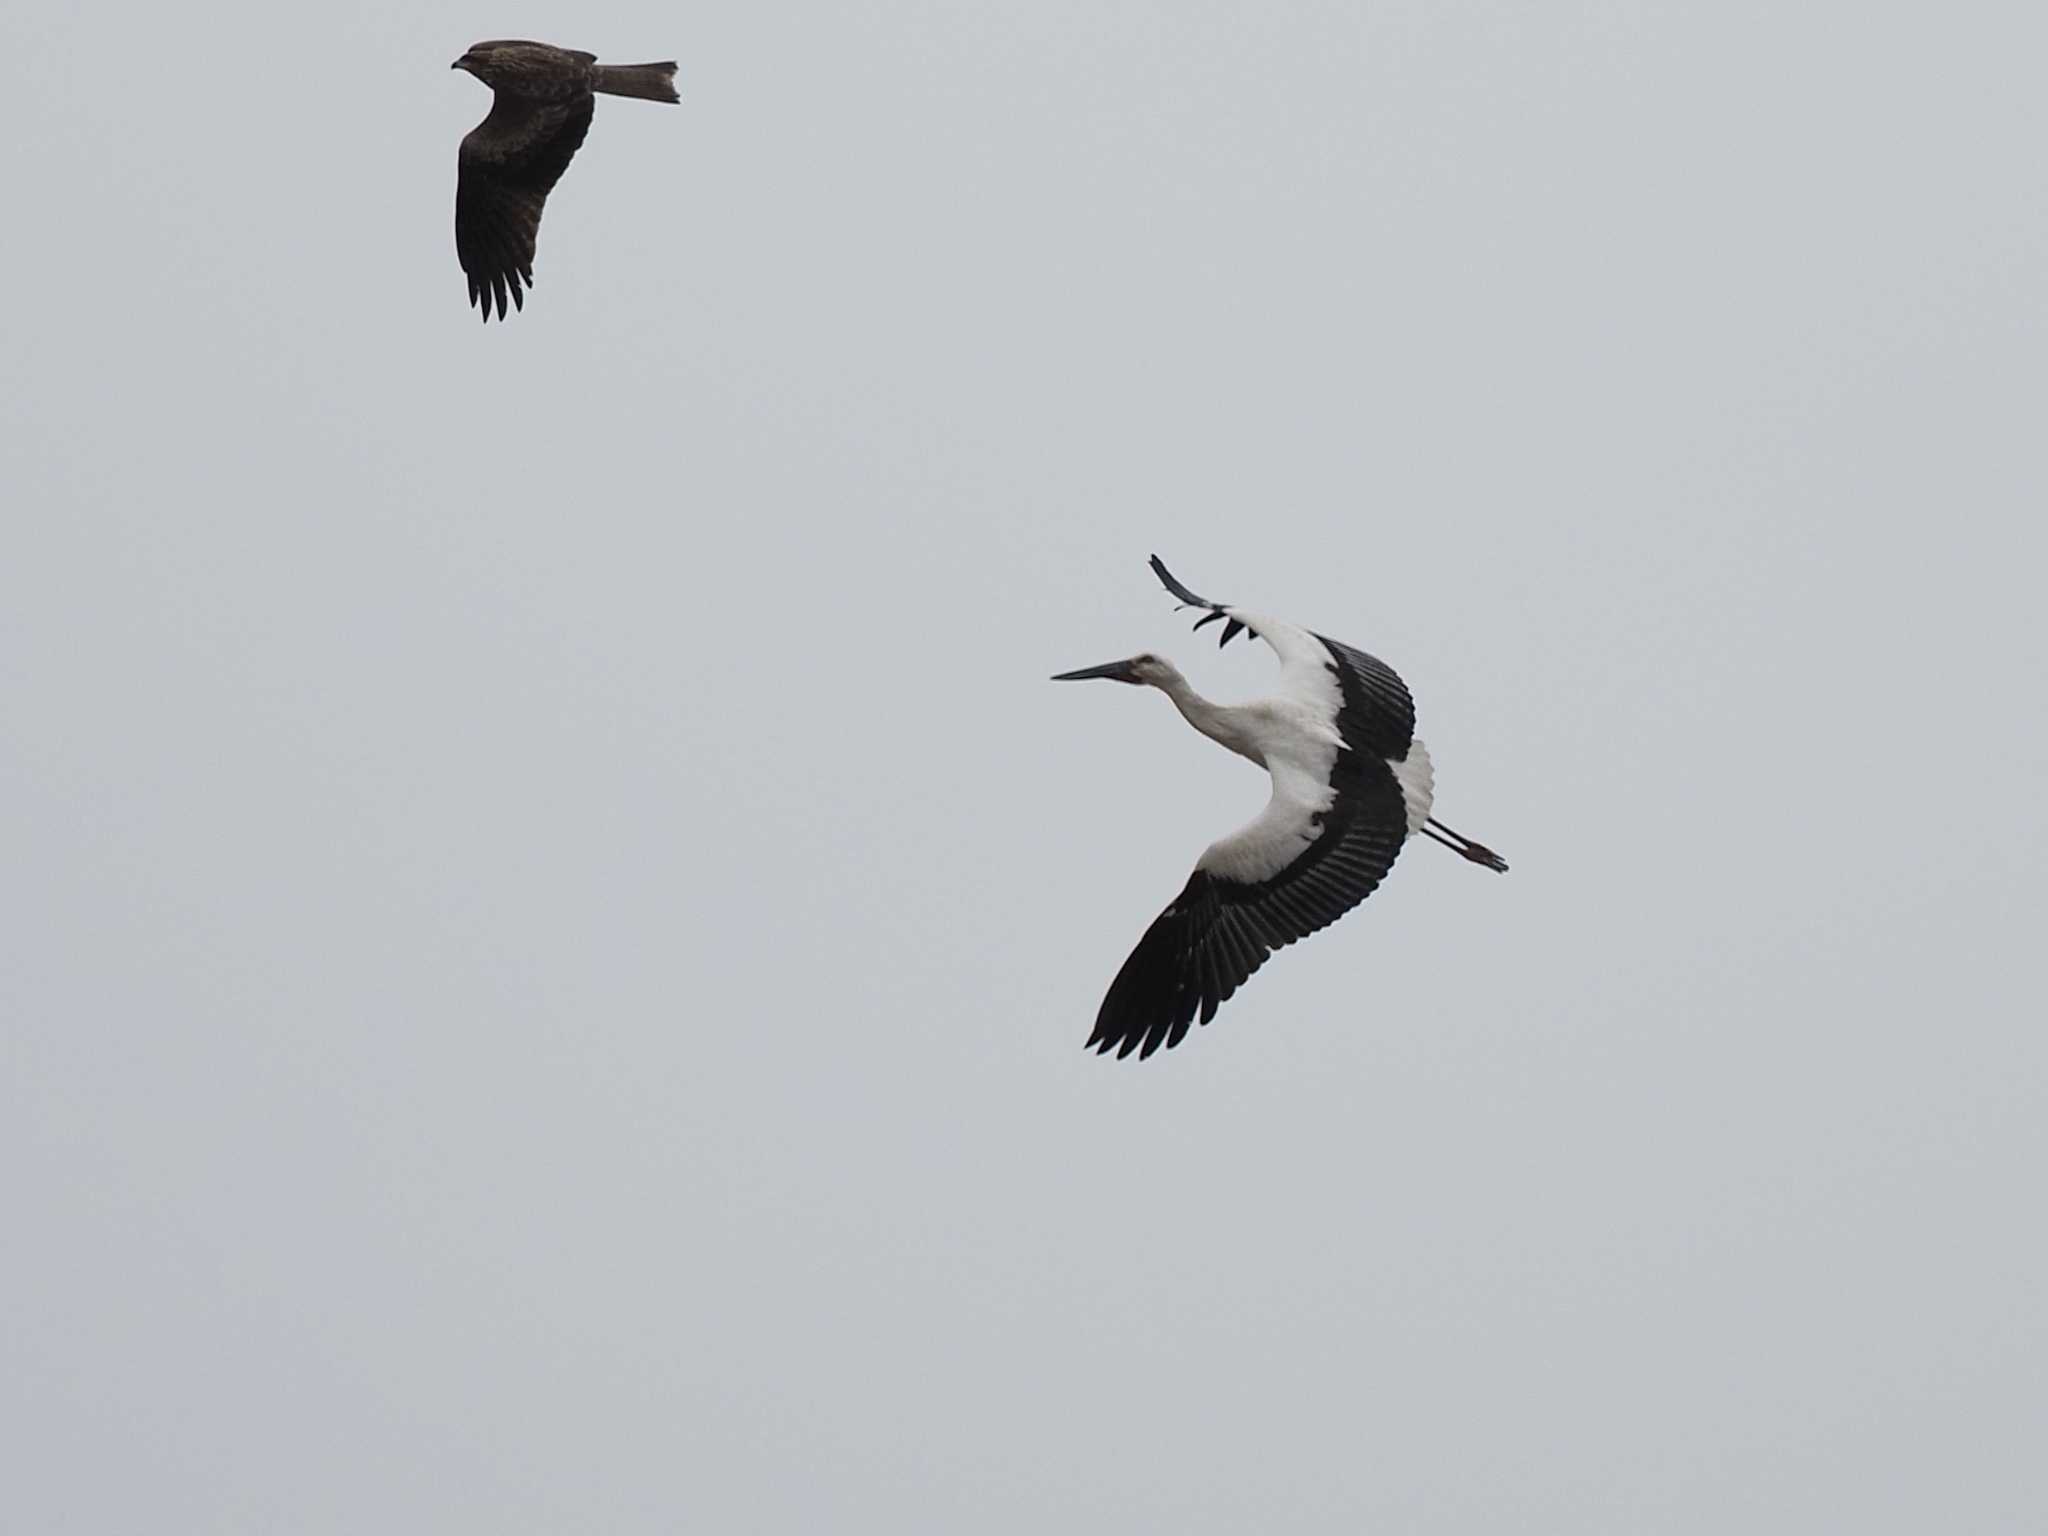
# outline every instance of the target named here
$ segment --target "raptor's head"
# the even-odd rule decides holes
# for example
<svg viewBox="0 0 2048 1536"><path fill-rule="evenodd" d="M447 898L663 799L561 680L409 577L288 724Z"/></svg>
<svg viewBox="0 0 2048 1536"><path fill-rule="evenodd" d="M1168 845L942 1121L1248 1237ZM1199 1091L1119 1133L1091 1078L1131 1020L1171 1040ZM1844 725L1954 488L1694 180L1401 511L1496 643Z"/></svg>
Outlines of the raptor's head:
<svg viewBox="0 0 2048 1536"><path fill-rule="evenodd" d="M452 69L467 71L486 84L494 86L504 81L512 72L511 50L532 51L534 45L508 40L490 40L474 44L460 57L451 64Z"/></svg>

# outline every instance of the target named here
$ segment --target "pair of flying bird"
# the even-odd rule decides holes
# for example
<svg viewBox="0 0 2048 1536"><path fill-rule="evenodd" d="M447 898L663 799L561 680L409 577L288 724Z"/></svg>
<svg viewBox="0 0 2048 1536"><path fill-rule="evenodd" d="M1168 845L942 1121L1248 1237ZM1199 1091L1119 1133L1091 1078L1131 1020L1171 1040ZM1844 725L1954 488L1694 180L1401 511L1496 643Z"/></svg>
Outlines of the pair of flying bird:
<svg viewBox="0 0 2048 1536"><path fill-rule="evenodd" d="M1195 628L1221 620L1223 645L1242 631L1266 642L1281 660L1280 691L1272 698L1230 707L1202 699L1173 665L1152 653L1063 674L1054 680L1106 679L1158 688L1199 732L1269 770L1273 797L1257 819L1206 849L1182 892L1151 925L1110 986L1088 1043L1099 1051L1144 1057L1180 1042L1198 1017L1204 1024L1274 951L1318 931L1364 900L1384 878L1407 839L1423 834L1487 869L1506 870L1498 855L1434 820L1431 759L1414 732L1414 706L1401 679L1377 658L1290 624L1198 597L1175 579L1155 555L1151 567L1180 604L1207 610ZM519 40L478 43L454 63L494 88L493 110L461 144L456 216L457 252L483 319L523 306L543 203L588 132L597 92L674 102L674 63L604 66L592 55Z"/></svg>

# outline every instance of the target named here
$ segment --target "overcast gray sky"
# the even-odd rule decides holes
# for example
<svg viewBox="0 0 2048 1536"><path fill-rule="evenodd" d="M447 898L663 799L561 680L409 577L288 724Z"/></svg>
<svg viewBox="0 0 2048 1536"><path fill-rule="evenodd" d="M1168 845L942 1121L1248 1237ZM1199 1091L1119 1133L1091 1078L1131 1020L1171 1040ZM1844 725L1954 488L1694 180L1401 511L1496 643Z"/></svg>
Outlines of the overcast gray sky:
<svg viewBox="0 0 2048 1536"><path fill-rule="evenodd" d="M282 6L10 6L0 130L11 146L0 356L0 1167L4 1525L23 1531L1999 1531L2048 1523L2044 983L2044 492L2048 492L2048 27L2037 4L888 3ZM1268 966L1206 1031L1142 1066L1082 1051L1103 987L1205 844L1258 809L1265 783L1143 693L1045 676L1152 647L1228 698L1271 679L1267 653L1192 638L1143 565L1155 549L1192 585L1382 654L1416 693L1445 819L1514 861L1501 879L1418 845L1364 909ZM447 61L503 34L682 64L680 109L609 100L549 208L527 312L485 330L468 310L450 233L455 147L489 98Z"/></svg>

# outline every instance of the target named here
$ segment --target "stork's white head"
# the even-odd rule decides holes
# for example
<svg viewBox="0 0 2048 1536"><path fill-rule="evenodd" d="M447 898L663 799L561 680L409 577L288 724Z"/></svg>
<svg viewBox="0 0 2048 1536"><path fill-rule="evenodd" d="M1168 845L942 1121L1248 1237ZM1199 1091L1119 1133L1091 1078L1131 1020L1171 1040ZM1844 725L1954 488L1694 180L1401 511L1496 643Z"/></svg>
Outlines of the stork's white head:
<svg viewBox="0 0 2048 1536"><path fill-rule="evenodd" d="M1181 681L1181 675L1171 663L1153 653L1142 653L1134 657L1055 675L1052 680L1074 680L1107 679L1134 685L1167 688L1171 682Z"/></svg>

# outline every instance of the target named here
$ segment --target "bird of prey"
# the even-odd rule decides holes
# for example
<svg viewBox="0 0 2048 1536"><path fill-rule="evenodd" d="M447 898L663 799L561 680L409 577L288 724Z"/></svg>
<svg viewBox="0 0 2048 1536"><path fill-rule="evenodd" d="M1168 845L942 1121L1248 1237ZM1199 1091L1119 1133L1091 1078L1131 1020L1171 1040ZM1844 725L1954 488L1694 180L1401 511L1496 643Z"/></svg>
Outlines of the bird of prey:
<svg viewBox="0 0 2048 1536"><path fill-rule="evenodd" d="M492 88L495 102L486 118L463 139L459 152L455 226L458 259L467 276L470 299L488 323L494 303L500 320L505 317L508 293L514 308L523 308L522 284L531 287L538 228L545 199L583 142L593 115L595 92L673 103L679 100L673 84L676 62L600 65L593 54L522 40L495 40L476 43L450 67L465 70Z"/></svg>
<svg viewBox="0 0 2048 1536"><path fill-rule="evenodd" d="M1102 678L1161 690L1198 731L1270 772L1272 797L1258 818L1206 849L1182 891L1148 929L1107 990L1089 1044L1100 1052L1145 1056L1180 1043L1198 1017L1204 1025L1272 952L1317 932L1363 901L1378 885L1409 838L1426 835L1482 867L1505 872L1505 860L1433 818L1433 775L1429 754L1414 733L1415 715L1409 693L1397 673L1375 657L1292 624L1196 596L1154 556L1151 569L1182 605L1207 610L1195 627L1222 620L1221 644L1242 632L1264 641L1281 660L1280 689L1274 697L1240 705L1218 705L1199 696L1171 663L1151 653L1061 674L1055 680Z"/></svg>

